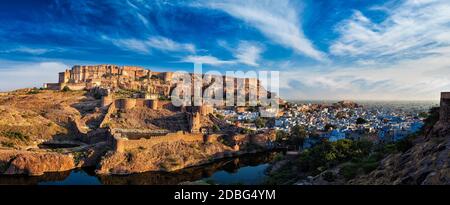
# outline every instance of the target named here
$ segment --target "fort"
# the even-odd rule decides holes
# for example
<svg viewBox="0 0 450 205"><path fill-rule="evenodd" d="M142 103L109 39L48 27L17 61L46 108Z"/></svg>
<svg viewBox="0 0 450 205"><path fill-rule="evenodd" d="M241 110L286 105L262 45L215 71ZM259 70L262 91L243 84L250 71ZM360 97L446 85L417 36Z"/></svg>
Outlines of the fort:
<svg viewBox="0 0 450 205"><path fill-rule="evenodd" d="M172 83L174 72L158 72L149 70L142 67L134 66L126 66L108 65L76 65L71 68L59 73L59 78L58 83L45 83L43 87L52 90L62 90L65 88L72 90L88 90L100 87L107 88L113 91L121 89L139 91L145 93L145 99L156 99L162 96L168 98L176 85ZM240 78L221 76L223 79L224 94L227 93L243 94L248 96L250 91L254 91L257 97L261 91L266 91L259 80L255 78ZM208 87L213 83L202 82L202 88ZM234 87L226 87L226 82L234 82ZM201 76L191 74L192 81ZM238 87L238 82L239 78L243 84L242 87Z"/></svg>
<svg viewBox="0 0 450 205"><path fill-rule="evenodd" d="M62 90L65 86L71 90L79 90L90 89L102 86L114 89L122 88L123 89L134 89L145 90L152 93L156 93L164 95L168 95L170 90L170 84L173 74L172 72L155 72L136 66L99 65L75 65L70 70L68 69L63 72L59 73L59 79L58 83L48 83L44 84L44 88L55 90Z"/></svg>

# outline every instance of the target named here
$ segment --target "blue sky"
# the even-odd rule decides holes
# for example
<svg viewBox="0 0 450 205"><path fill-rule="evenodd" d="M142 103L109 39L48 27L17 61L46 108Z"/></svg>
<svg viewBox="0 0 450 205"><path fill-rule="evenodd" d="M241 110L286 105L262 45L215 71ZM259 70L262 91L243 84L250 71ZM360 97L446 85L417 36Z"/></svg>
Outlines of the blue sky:
<svg viewBox="0 0 450 205"><path fill-rule="evenodd" d="M0 2L0 90L8 90L26 86L35 86L47 81L56 81L56 72L67 68L74 64L97 64L104 63L124 65L138 65L155 70L192 70L194 62L202 62L205 69L222 71L231 70L279 70L281 75L280 88L282 97L292 99L352 99L375 100L437 100L441 91L450 90L450 9L450 2L446 0L270 0L167 1L119 0L43 0L37 1L7 0Z"/></svg>

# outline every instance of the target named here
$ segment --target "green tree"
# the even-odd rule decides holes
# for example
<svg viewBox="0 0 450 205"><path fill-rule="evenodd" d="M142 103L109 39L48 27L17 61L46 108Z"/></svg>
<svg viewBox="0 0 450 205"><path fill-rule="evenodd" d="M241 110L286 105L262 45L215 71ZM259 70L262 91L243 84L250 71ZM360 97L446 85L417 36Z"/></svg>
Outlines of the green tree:
<svg viewBox="0 0 450 205"><path fill-rule="evenodd" d="M366 124L367 122L368 121L360 117L358 119L357 117L356 124Z"/></svg>
<svg viewBox="0 0 450 205"><path fill-rule="evenodd" d="M64 86L62 90L63 92L67 92L72 90L68 87L68 86Z"/></svg>
<svg viewBox="0 0 450 205"><path fill-rule="evenodd" d="M279 130L276 132L276 141L279 142L283 141L284 139L288 137L287 133L285 131Z"/></svg>
<svg viewBox="0 0 450 205"><path fill-rule="evenodd" d="M324 128L325 131L329 131L336 128L335 127L335 126L331 124L326 124Z"/></svg>
<svg viewBox="0 0 450 205"><path fill-rule="evenodd" d="M266 127L266 120L262 118L258 118L255 120L255 124L257 128L262 128Z"/></svg>
<svg viewBox="0 0 450 205"><path fill-rule="evenodd" d="M291 141L296 147L298 149L301 147L303 147L304 142L308 135L307 136L307 132L304 126L297 125L292 128L291 127L290 139Z"/></svg>
<svg viewBox="0 0 450 205"><path fill-rule="evenodd" d="M213 127L213 131L216 132L217 132L221 131L220 127L218 125L214 125Z"/></svg>

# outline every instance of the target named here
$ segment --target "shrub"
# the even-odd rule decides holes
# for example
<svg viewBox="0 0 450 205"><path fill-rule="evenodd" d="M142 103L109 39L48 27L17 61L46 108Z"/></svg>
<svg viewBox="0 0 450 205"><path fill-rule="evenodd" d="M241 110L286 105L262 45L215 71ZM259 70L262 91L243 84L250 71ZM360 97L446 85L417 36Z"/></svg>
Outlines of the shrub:
<svg viewBox="0 0 450 205"><path fill-rule="evenodd" d="M326 172L323 174L323 179L329 182L332 182L336 180L336 177L333 172L328 172L330 171Z"/></svg>
<svg viewBox="0 0 450 205"><path fill-rule="evenodd" d="M64 86L62 90L62 92L68 92L72 90L68 87L68 86Z"/></svg>
<svg viewBox="0 0 450 205"><path fill-rule="evenodd" d="M35 94L39 94L40 92L40 90L36 88L34 88L27 93L27 94L34 95Z"/></svg>
<svg viewBox="0 0 450 205"><path fill-rule="evenodd" d="M396 150L401 152L405 152L410 149L413 145L412 141L410 140L412 139L406 138L404 139L403 139L395 143Z"/></svg>
<svg viewBox="0 0 450 205"><path fill-rule="evenodd" d="M26 135L21 133L22 132L14 131L6 131L2 133L2 135L10 139L14 139L22 141L26 141L30 140L29 136Z"/></svg>
<svg viewBox="0 0 450 205"><path fill-rule="evenodd" d="M4 147L14 148L15 147L14 143L10 142L1 142L1 145Z"/></svg>
<svg viewBox="0 0 450 205"><path fill-rule="evenodd" d="M284 155L281 153L277 153L275 156L273 161L280 161L284 159Z"/></svg>
<svg viewBox="0 0 450 205"><path fill-rule="evenodd" d="M217 114L216 117L221 120L224 120L225 118L223 115L219 114Z"/></svg>
<svg viewBox="0 0 450 205"><path fill-rule="evenodd" d="M266 120L262 118L258 118L255 120L255 124L257 128L264 128L266 125Z"/></svg>
<svg viewBox="0 0 450 205"><path fill-rule="evenodd" d="M285 132L281 130L277 130L276 133L276 141L279 142L280 142L287 138L288 134Z"/></svg>
<svg viewBox="0 0 450 205"><path fill-rule="evenodd" d="M349 164L344 166L340 169L339 174L341 175L347 180L353 179L358 173L358 166L352 163Z"/></svg>
<svg viewBox="0 0 450 205"><path fill-rule="evenodd" d="M218 125L214 125L213 128L214 133L215 132L219 132L221 130L219 126Z"/></svg>
<svg viewBox="0 0 450 205"><path fill-rule="evenodd" d="M379 164L378 162L365 162L367 163L363 163L361 166L365 174L367 174L371 172L377 168Z"/></svg>
<svg viewBox="0 0 450 205"><path fill-rule="evenodd" d="M356 121L356 124L366 124L367 122L368 121L362 118L358 118Z"/></svg>

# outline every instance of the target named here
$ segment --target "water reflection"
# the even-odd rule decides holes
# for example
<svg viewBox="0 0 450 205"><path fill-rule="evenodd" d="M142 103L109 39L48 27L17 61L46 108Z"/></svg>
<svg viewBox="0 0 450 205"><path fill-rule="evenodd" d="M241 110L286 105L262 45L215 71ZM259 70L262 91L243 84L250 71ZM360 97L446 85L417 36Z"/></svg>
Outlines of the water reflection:
<svg viewBox="0 0 450 205"><path fill-rule="evenodd" d="M17 185L37 185L96 185L100 184L109 185L175 185L184 182L189 182L201 180L212 181L219 184L257 184L262 182L265 176L264 173L268 162L272 161L277 154L275 151L271 153L257 154L243 156L236 158L221 160L207 165L188 168L174 172L167 173L163 172L148 172L139 174L135 174L123 176L96 176L93 169L83 169L54 173L46 173L45 175L37 177L19 176L0 176L0 185L12 184Z"/></svg>

